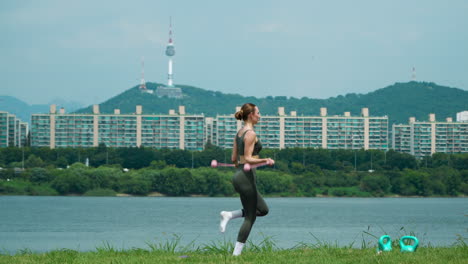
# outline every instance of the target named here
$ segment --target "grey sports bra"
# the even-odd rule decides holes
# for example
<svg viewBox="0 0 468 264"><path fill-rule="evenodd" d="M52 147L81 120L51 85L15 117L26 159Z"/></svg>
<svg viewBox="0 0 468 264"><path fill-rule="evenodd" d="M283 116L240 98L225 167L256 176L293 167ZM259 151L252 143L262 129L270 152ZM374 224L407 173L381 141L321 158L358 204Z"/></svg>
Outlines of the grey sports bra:
<svg viewBox="0 0 468 264"><path fill-rule="evenodd" d="M251 130L250 129L245 131L244 132L240 138L237 134L236 136L237 152L239 156L244 155L244 148L245 150L244 141L244 137L247 131ZM257 142L255 143L253 151L252 156L258 155L259 153L262 149L262 145L260 141L257 136Z"/></svg>

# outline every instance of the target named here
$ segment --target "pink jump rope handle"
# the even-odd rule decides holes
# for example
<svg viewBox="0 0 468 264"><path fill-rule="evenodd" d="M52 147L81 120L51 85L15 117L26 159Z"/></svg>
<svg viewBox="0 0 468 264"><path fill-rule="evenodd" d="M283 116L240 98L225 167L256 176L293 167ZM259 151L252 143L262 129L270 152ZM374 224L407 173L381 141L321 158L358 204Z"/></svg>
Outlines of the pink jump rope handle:
<svg viewBox="0 0 468 264"><path fill-rule="evenodd" d="M218 167L233 167L236 165L232 164L223 163L219 163L215 160L212 160L211 165L211 167L215 168Z"/></svg>
<svg viewBox="0 0 468 264"><path fill-rule="evenodd" d="M270 165L270 166L274 164L274 162L272 162L269 160L266 162L264 162L256 164L251 165L248 163L245 164L243 169L244 169L245 172L247 172L254 168L261 167L261 166Z"/></svg>
<svg viewBox="0 0 468 264"><path fill-rule="evenodd" d="M212 168L216 168L218 165L216 160L212 160L211 162L211 166Z"/></svg>

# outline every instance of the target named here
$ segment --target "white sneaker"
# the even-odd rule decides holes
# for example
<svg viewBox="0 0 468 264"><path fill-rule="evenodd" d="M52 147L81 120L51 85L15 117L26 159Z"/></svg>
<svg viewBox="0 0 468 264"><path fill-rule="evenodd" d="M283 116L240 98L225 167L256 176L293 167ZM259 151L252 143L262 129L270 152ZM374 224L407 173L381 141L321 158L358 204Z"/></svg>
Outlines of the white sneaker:
<svg viewBox="0 0 468 264"><path fill-rule="evenodd" d="M220 214L220 218L221 216L220 222L219 229L221 233L224 233L226 229L227 224L232 217L232 213L227 211L221 211Z"/></svg>
<svg viewBox="0 0 468 264"><path fill-rule="evenodd" d="M233 256L237 256L241 255L243 248L245 244L240 242L236 242L236 244L233 252Z"/></svg>

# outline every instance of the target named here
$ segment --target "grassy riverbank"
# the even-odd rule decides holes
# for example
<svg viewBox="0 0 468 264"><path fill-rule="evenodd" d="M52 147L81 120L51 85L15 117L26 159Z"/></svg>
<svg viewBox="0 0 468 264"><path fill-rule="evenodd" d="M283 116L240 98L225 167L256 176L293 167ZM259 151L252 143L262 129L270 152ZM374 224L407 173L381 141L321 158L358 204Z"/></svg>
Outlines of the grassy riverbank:
<svg viewBox="0 0 468 264"><path fill-rule="evenodd" d="M139 249L125 250L101 249L91 252L80 252L66 249L42 253L32 253L25 251L12 256L6 255L0 255L0 264L23 263L61 263L139 263L201 263L205 264L212 263L293 263L297 264L302 263L418 263L466 263L468 256L468 246L457 246L448 248L421 248L413 253L402 253L397 250L378 254L374 248L360 249L328 247L314 248L302 248L287 250L248 250L242 255L238 257L232 257L227 251L223 252L215 250L201 251L175 252L160 250L147 250Z"/></svg>
<svg viewBox="0 0 468 264"><path fill-rule="evenodd" d="M408 253L401 253L396 239L392 244L393 250L389 252L383 252L377 253L376 249L377 245L363 239L359 248L353 243L347 246L342 247L318 240L314 243L298 243L293 248L287 249L279 248L271 237L266 237L256 245L249 241L241 256L235 257L231 255L235 243L223 241L217 241L201 245L196 245L194 240L187 245L181 245L181 236L174 235L172 239L154 243L147 243L148 249L135 248L131 249L117 249L107 243L93 251L84 252L68 249L60 249L42 253L36 253L26 249L12 254L0 253L0 264L19 263L23 264L34 263L60 264L65 263L122 263L200 263L204 264L215 263L270 263L274 264L287 263L367 263L439 263L443 264L454 263L465 263L468 258L468 246L461 235L451 247L419 247L416 252Z"/></svg>

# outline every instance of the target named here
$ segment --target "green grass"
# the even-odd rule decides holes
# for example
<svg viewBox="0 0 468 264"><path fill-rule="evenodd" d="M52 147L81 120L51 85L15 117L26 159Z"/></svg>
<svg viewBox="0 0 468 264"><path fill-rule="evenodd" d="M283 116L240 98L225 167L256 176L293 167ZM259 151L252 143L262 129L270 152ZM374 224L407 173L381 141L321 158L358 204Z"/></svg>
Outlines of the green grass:
<svg viewBox="0 0 468 264"><path fill-rule="evenodd" d="M28 181L19 180L11 181L0 181L0 195L23 195L46 196L55 196L60 194L48 184L45 183L41 184L35 184Z"/></svg>
<svg viewBox="0 0 468 264"><path fill-rule="evenodd" d="M201 263L205 264L212 263L292 263L296 264L303 263L425 263L467 263L468 257L468 247L436 248L421 248L415 253L402 253L396 250L378 255L374 249L361 249L324 247L322 248L309 248L267 251L246 250L240 257L232 257L230 252L215 252L202 250L183 252L171 252L167 251L138 249L124 250L107 249L90 252L80 252L66 249L37 254L26 252L20 253L13 256L0 255L0 263L51 263L122 263Z"/></svg>
<svg viewBox="0 0 468 264"><path fill-rule="evenodd" d="M217 241L199 246L195 245L194 241L184 246L180 245L181 236L175 234L171 239L157 243L147 243L148 249L137 248L122 250L114 248L109 243L105 243L94 251L83 252L67 249L61 249L43 253L34 253L27 249L18 251L15 255L0 254L0 264L7 263L45 263L49 264L76 263L198 263L206 264L213 263L292 263L296 264L305 263L429 263L467 263L468 257L468 246L461 237L452 247L421 247L412 253L401 253L398 247L394 247L393 251L377 254L375 245L363 242L360 249L354 248L354 243L344 248L317 240L316 244L300 243L290 249L279 249L271 237L266 237L257 244L248 243L242 255L238 257L231 256L233 248L233 242Z"/></svg>

